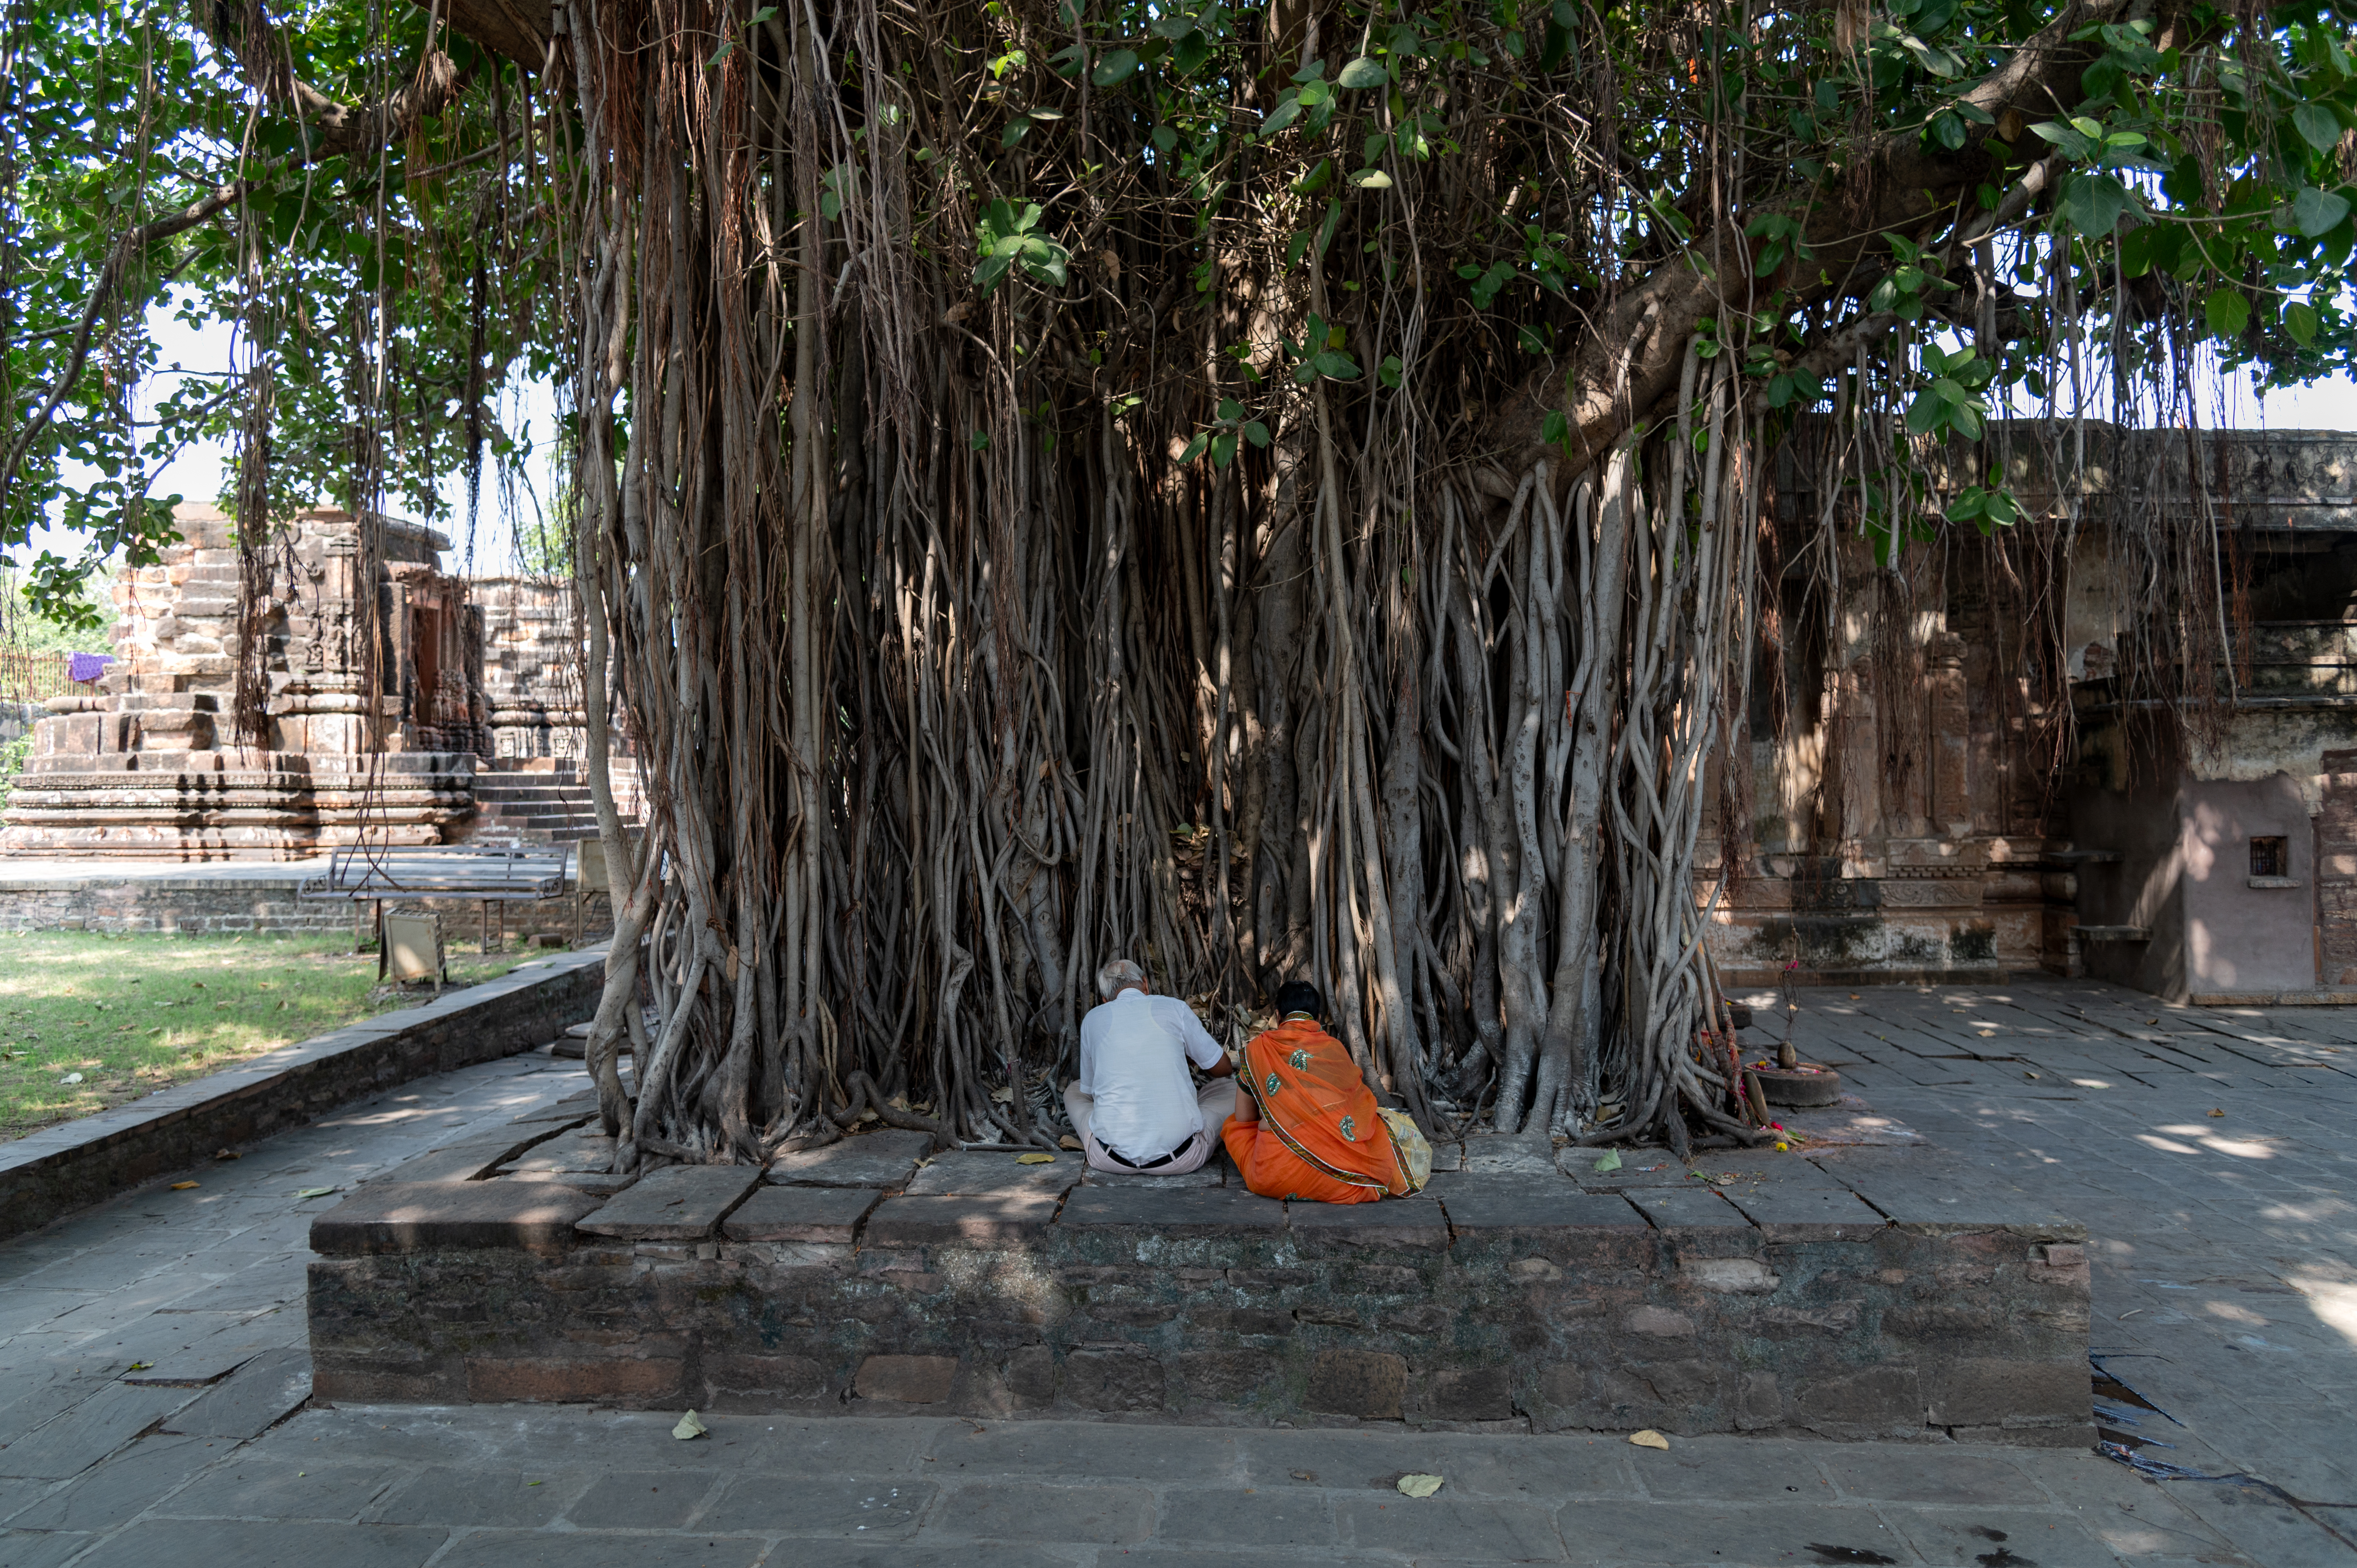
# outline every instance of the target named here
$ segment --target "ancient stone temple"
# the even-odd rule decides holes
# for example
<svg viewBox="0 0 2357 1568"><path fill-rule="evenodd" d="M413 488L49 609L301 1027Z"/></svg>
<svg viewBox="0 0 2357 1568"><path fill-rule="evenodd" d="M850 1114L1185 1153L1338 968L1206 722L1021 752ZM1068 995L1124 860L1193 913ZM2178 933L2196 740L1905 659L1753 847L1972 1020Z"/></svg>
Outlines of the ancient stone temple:
<svg viewBox="0 0 2357 1568"><path fill-rule="evenodd" d="M1886 565L1854 525L1830 552L1812 524L1849 503L1817 492L1799 462L1780 475L1756 662L1739 745L1714 773L1710 949L1730 983L1767 984L1788 970L1803 982L1982 983L2023 972L2096 975L2175 998L2324 997L2357 986L2357 435L2329 432L2221 432L2020 424L2003 428L2007 483L2041 521L1986 538L1953 527ZM2215 570L2214 592L2185 592L2186 577ZM1932 504L1977 477L1960 469Z"/></svg>
<svg viewBox="0 0 2357 1568"><path fill-rule="evenodd" d="M371 582L363 581L361 523L342 510L317 510L296 516L272 544L274 596L260 610L268 693L265 743L240 746L232 716L239 618L239 562L229 520L212 507L183 506L178 513L182 538L157 565L123 571L115 585L117 659L95 695L53 699L0 833L0 853L185 858L290 858L338 844L432 845L483 837L576 838L587 834L587 790L573 773L584 722L567 650L578 646L569 593L560 585L451 576L439 564L449 542L429 529L394 518L374 519Z"/></svg>

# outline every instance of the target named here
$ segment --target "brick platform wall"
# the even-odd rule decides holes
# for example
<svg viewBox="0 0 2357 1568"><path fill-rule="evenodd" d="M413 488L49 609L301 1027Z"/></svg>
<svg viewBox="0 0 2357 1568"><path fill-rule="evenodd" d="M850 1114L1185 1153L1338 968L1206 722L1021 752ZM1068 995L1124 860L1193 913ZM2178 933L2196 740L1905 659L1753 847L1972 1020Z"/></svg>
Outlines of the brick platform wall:
<svg viewBox="0 0 2357 1568"><path fill-rule="evenodd" d="M1384 1423L1526 1431L1784 1432L1854 1441L1904 1435L2082 1447L2092 1440L2086 1375L2088 1270L2076 1227L1797 1220L1757 1225L1711 1194L1681 1192L1656 1203L1657 1225L1634 1204L1466 1175L1434 1180L1433 1196L1341 1209L1216 1192L1076 1189L1060 1200L885 1197L844 1240L615 1240L573 1230L597 1224L595 1197L518 1180L460 1180L368 1189L314 1226L308 1317L318 1395L361 1402L587 1402L624 1407L1101 1418L1255 1425ZM485 1144L448 1168L486 1169L512 1155Z"/></svg>

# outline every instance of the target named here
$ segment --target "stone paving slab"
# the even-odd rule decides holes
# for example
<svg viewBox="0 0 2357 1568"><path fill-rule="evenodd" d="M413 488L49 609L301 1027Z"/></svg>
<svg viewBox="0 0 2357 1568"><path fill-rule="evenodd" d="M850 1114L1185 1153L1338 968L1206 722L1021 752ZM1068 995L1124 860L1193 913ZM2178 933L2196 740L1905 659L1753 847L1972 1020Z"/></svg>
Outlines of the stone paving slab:
<svg viewBox="0 0 2357 1568"><path fill-rule="evenodd" d="M896 1191L906 1187L932 1143L930 1133L886 1128L856 1135L817 1150L782 1154L771 1159L768 1175L771 1182L827 1187L872 1187Z"/></svg>
<svg viewBox="0 0 2357 1568"><path fill-rule="evenodd" d="M1005 1194L1028 1194L1060 1197L1080 1182L1085 1165L1080 1155L1066 1152L1043 1164L1021 1164L1015 1155L987 1151L951 1151L935 1156L907 1181L907 1195L973 1197Z"/></svg>
<svg viewBox="0 0 2357 1568"><path fill-rule="evenodd" d="M640 1240L697 1240L714 1237L722 1220L760 1184L760 1170L751 1165L679 1165L656 1169L576 1221L576 1230L594 1235Z"/></svg>
<svg viewBox="0 0 2357 1568"><path fill-rule="evenodd" d="M855 1239L858 1226L883 1196L874 1188L764 1187L753 1194L724 1219L721 1231L728 1240L741 1241L793 1241L850 1244Z"/></svg>
<svg viewBox="0 0 2357 1568"><path fill-rule="evenodd" d="M600 1200L566 1188L540 1184L462 1181L371 1184L312 1221L309 1231L311 1251L327 1257L412 1252L431 1249L512 1249L550 1251L569 1245L576 1224L601 1208Z"/></svg>
<svg viewBox="0 0 2357 1568"><path fill-rule="evenodd" d="M1155 1190L1133 1187L1083 1187L1066 1199L1057 1222L1059 1230L1127 1229L1172 1238L1222 1236L1280 1230L1286 1226L1288 1205L1243 1189L1181 1188Z"/></svg>

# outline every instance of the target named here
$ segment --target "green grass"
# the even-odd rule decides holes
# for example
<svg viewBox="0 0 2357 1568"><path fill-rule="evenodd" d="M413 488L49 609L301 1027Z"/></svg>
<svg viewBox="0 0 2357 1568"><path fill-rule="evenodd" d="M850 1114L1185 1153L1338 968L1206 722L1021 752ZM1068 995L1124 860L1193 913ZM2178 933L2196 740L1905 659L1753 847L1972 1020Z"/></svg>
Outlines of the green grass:
<svg viewBox="0 0 2357 1568"><path fill-rule="evenodd" d="M426 1000L430 987L380 988L373 952L353 954L349 936L215 938L42 932L0 934L0 1142L109 1107L382 1012ZM450 953L450 982L457 985L495 978L530 955L511 949L505 953Z"/></svg>

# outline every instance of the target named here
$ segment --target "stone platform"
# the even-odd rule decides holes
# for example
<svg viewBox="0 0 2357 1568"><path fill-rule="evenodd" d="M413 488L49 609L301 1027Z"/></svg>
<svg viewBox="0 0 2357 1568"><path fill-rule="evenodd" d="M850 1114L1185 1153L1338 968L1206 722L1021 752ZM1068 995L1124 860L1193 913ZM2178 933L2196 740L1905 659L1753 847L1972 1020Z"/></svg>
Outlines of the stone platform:
<svg viewBox="0 0 2357 1568"><path fill-rule="evenodd" d="M1383 1424L1509 1431L1760 1432L1846 1439L1951 1437L2031 1445L2088 1444L2088 1273L2081 1228L2016 1194L1980 1201L1921 1167L1908 1146L1705 1155L1692 1170L1652 1153L1599 1174L1596 1154L1503 1137L1444 1147L1431 1187L1418 1197L1347 1208L1262 1199L1217 1169L1173 1179L1085 1176L1075 1155L1028 1166L1000 1152L923 1155L923 1135L875 1132L770 1167L666 1167L631 1185L602 1173L609 1151L579 1100L389 1171L314 1221L307 1310L319 1395L368 1402L577 1402L628 1408L1081 1417L1233 1425Z"/></svg>
<svg viewBox="0 0 2357 1568"><path fill-rule="evenodd" d="M106 932L216 935L353 931L368 906L296 897L302 881L329 871L329 855L277 861L116 860L0 854L0 931L78 929ZM387 900L404 909L429 909L443 916L446 940L470 945L479 936L482 915L479 899L446 897ZM570 897L535 906L536 915L518 906L507 911L508 931L573 929ZM431 862L437 854L468 853L426 849L397 852L401 863Z"/></svg>

